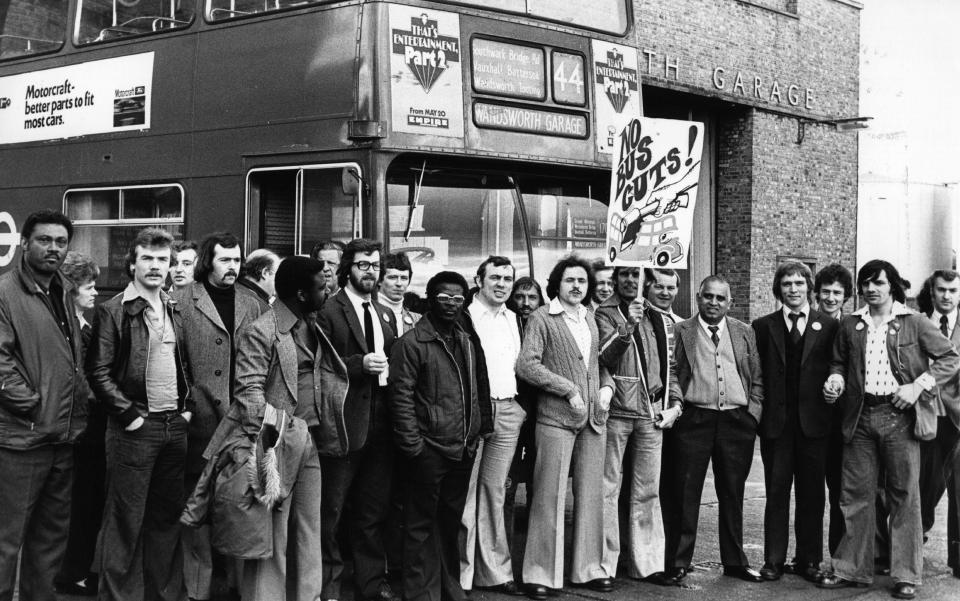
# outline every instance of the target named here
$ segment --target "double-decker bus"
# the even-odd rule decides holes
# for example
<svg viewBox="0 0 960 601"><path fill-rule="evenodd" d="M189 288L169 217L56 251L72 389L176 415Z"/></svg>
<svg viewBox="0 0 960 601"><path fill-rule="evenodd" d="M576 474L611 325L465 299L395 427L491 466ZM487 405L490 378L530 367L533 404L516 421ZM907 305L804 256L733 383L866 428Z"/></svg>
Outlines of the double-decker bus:
<svg viewBox="0 0 960 601"><path fill-rule="evenodd" d="M150 224L166 228L178 237L197 239L210 231L227 230L242 235L247 251L265 246L283 255L306 254L317 241L362 236L383 240L390 251L407 251L413 260L416 286L443 268L470 274L489 253L510 256L520 273L544 278L557 257L575 251L590 258L603 256L612 144L621 124L642 111L632 0L471 0L447 1L315 0L0 0L0 268L17 261L17 228L28 213L42 207L62 209L76 224L73 248L91 255L105 268L102 287L115 290L126 284L122 258L135 231Z"/></svg>

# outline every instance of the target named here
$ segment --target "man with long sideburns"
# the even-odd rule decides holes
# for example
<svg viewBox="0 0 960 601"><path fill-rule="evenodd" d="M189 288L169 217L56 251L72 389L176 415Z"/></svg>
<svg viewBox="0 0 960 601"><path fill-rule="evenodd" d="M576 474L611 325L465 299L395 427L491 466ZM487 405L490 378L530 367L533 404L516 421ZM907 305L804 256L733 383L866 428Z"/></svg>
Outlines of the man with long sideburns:
<svg viewBox="0 0 960 601"><path fill-rule="evenodd" d="M238 291L236 284L243 260L243 254L239 240L230 233L220 232L208 235L201 241L194 271L195 281L173 293L183 317L186 349L193 386L194 413L188 432L188 448L185 472L187 492L192 491L206 465L203 455L215 430L233 401L234 360L237 334L262 313L261 306L251 295ZM213 553L210 542L210 530L208 526L183 530L184 579L189 598L201 601L211 599L213 572Z"/></svg>
<svg viewBox="0 0 960 601"><path fill-rule="evenodd" d="M523 576L528 597L540 601L564 585L564 510L568 475L573 464L573 492L576 499L573 521L573 548L569 573L572 584L603 592L613 591L613 582L603 569L603 471L599 468L604 462L607 417L613 390L612 378L599 364L599 335L593 313L587 308L595 285L589 262L570 255L557 263L548 278L547 295L553 299L530 316L516 370L519 377L538 389L534 488L523 567Z"/></svg>
<svg viewBox="0 0 960 601"><path fill-rule="evenodd" d="M187 597L183 580L179 516L184 503L184 470L187 454L187 432L194 409L182 317L178 304L162 290L170 267L172 236L162 229L148 228L138 232L127 256L127 269L132 281L122 293L97 307L87 359L88 377L97 398L103 402L111 416L107 432L107 496L99 545L101 552L99 598L104 601L131 599L181 601Z"/></svg>
<svg viewBox="0 0 960 601"><path fill-rule="evenodd" d="M875 502L879 470L884 469L889 513L891 552L890 574L895 583L892 593L895 598L912 599L922 579L922 533L919 486L920 452L919 441L936 437L937 416L930 391L949 382L960 368L960 356L946 337L925 317L903 306L909 285L890 262L872 259L858 271L857 288L867 305L844 319L834 345L829 377L823 390L828 401L840 398L844 441L841 506L845 520L845 532L833 557L833 572L819 582L821 588L866 587L873 581Z"/></svg>

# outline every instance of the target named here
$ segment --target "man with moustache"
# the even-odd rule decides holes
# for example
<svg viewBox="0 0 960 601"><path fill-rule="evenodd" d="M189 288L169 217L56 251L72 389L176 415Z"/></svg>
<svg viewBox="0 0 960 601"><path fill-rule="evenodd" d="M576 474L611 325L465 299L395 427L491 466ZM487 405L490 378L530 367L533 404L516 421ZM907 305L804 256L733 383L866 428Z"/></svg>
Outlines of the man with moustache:
<svg viewBox="0 0 960 601"><path fill-rule="evenodd" d="M344 506L349 502L351 513L347 527L353 555L356 601L394 601L396 597L386 579L384 532L391 494L394 449L390 437L390 420L385 389L388 373L387 355L396 337L394 313L372 298L380 278L382 243L370 240L356 239L347 244L338 267L339 292L327 301L317 316L317 322L347 366L349 385L344 415L349 451L344 456L321 453L322 495L323 600L340 599L343 562L338 536Z"/></svg>
<svg viewBox="0 0 960 601"><path fill-rule="evenodd" d="M506 306L516 314L522 337L529 316L541 306L545 304L545 300L539 283L533 278L529 276L524 276L515 280L513 290Z"/></svg>
<svg viewBox="0 0 960 601"><path fill-rule="evenodd" d="M595 310L600 337L600 364L610 372L616 385L607 423L606 454L604 464L604 569L610 578L615 577L621 549L621 537L618 506L626 464L626 525L628 534L624 537L629 575L633 578L647 578L657 574L656 582L663 580L664 536L659 494L662 430L672 427L681 410L682 401L675 383L668 402L666 390L676 378L670 378L663 319L659 313L647 310L644 301L639 296L642 268L619 266L612 271L617 291Z"/></svg>
<svg viewBox="0 0 960 601"><path fill-rule="evenodd" d="M492 409L493 432L480 442L471 475L462 523L465 531L460 563L461 586L466 590L476 587L515 595L522 594L514 579L504 516L504 505L508 472L516 449L521 427L527 415L525 399L520 400L514 368L521 344L515 314L505 306L513 287L515 268L506 256L490 256L479 265L475 279L478 289L466 311L469 318L468 327L479 339L485 369L477 369L489 387L489 397Z"/></svg>
<svg viewBox="0 0 960 601"><path fill-rule="evenodd" d="M606 423L613 391L613 380L599 364L599 338L596 321L588 307L595 286L590 264L574 255L559 260L548 277L547 293L553 299L531 316L516 367L517 376L538 389L536 436L537 457L534 473L534 496L530 508L529 525L523 563L523 578L528 598L543 601L554 590L562 588L564 580L564 518L568 476L572 467L574 504L572 553L569 574L574 585L608 593L614 589L613 580L604 571L602 539L604 530L603 473L599 468L603 463L607 430Z"/></svg>
<svg viewBox="0 0 960 601"><path fill-rule="evenodd" d="M174 242L172 249L172 259L170 271L170 277L172 284L170 291L172 293L188 286L194 282L194 273L198 251L198 245L193 240L179 240Z"/></svg>
<svg viewBox="0 0 960 601"><path fill-rule="evenodd" d="M101 552L99 599L106 600L145 599L179 601L186 596L183 583L182 554L178 519L184 503L184 469L187 453L187 430L194 410L184 336L184 324L177 302L162 291L170 266L172 236L160 228L147 228L136 234L127 257L127 269L132 281L122 293L97 306L86 364L88 377L95 394L110 415L107 433L108 490L99 542Z"/></svg>
<svg viewBox="0 0 960 601"><path fill-rule="evenodd" d="M465 601L466 596L460 585L458 536L471 472L480 436L490 425L482 423L487 410L482 411L477 378L478 360L474 344L459 322L468 286L464 278L455 272L441 271L427 282L426 292L429 309L411 332L399 339L392 349L389 385L393 431L405 474L403 596L404 601Z"/></svg>
<svg viewBox="0 0 960 601"><path fill-rule="evenodd" d="M239 332L263 313L262 306L249 294L237 292L235 284L244 258L239 240L230 233L218 232L207 235L201 242L194 272L195 282L176 291L173 296L180 308L185 331L185 346L193 379L194 413L189 425L186 470L186 488L191 492L206 464L203 454L215 430L234 399L232 385L234 380L236 339ZM209 526L186 530L183 537L185 585L190 598L202 601L210 599L213 563Z"/></svg>
<svg viewBox="0 0 960 601"><path fill-rule="evenodd" d="M843 441L841 418L839 411L839 404L834 404L833 413L830 420L826 457L825 477L828 490L829 510L828 549L832 556L835 551L844 533L844 521L840 506ZM819 312L839 321L843 316L842 308L853 293L853 277L849 270L838 264L830 264L819 270L814 279L814 290ZM881 551L880 561L889 566L886 549ZM882 525L883 540L887 540L885 520Z"/></svg>
<svg viewBox="0 0 960 601"><path fill-rule="evenodd" d="M689 573L695 546L702 492L708 464L712 461L719 508L718 526L723 574L750 582L761 582L762 578L758 571L750 567L743 548L743 503L745 484L751 466L757 427L761 416L764 390L754 331L748 325L728 316L733 303L728 282L722 276L712 275L704 279L697 294L698 314L676 325L675 359L678 380L683 396L683 414L674 427L667 452L673 459L676 473L671 482L676 507L665 515L667 574L678 582Z"/></svg>
<svg viewBox="0 0 960 601"><path fill-rule="evenodd" d="M410 331L422 315L408 309L404 304L404 296L410 284L412 276L412 267L406 253L388 253L382 256L379 289L377 300L393 312L398 336Z"/></svg>
<svg viewBox="0 0 960 601"><path fill-rule="evenodd" d="M89 390L83 374L80 325L75 316L73 285L59 271L66 257L73 230L72 222L62 213L44 210L30 214L21 226L20 264L0 277L0 479L0 507L4 513L0 523L0 599L13 599L16 580L19 575L19 598L24 601L53 601L56 597L52 582L67 545L74 459L73 443L85 428Z"/></svg>
<svg viewBox="0 0 960 601"><path fill-rule="evenodd" d="M822 387L829 373L829 360L838 322L810 308L813 278L808 266L798 262L786 262L777 267L772 290L782 308L752 322L762 366L765 397L759 430L766 488L766 502L764 516L764 564L760 573L765 580L779 580L784 572L789 536L790 488L794 487L796 552L792 570L810 582L818 582L822 557L825 461L832 411L822 395Z"/></svg>
<svg viewBox="0 0 960 601"><path fill-rule="evenodd" d="M936 436L937 418L930 391L951 381L960 367L960 355L929 319L903 306L909 286L890 262L872 259L857 274L857 287L867 305L842 321L834 346L829 376L823 391L830 402L840 398L844 441L841 507L845 520L845 532L833 557L833 573L823 577L820 588L867 587L873 579L875 504L879 470L883 469L890 519L891 561L890 574L894 582L893 597L911 600L922 580L922 528L918 479L920 464L919 440L930 440Z"/></svg>
<svg viewBox="0 0 960 601"><path fill-rule="evenodd" d="M524 400L528 417L521 427L513 462L510 470L504 504L504 511L508 537L512 549L516 528L514 506L519 483L525 483L526 500L528 508L531 503L533 495L533 470L535 462L535 445L534 441L536 420L531 418L531 411L535 410L537 390L518 378L518 397ZM546 303L539 283L531 276L522 276L514 281L513 290L506 306L515 313L522 342L529 316Z"/></svg>

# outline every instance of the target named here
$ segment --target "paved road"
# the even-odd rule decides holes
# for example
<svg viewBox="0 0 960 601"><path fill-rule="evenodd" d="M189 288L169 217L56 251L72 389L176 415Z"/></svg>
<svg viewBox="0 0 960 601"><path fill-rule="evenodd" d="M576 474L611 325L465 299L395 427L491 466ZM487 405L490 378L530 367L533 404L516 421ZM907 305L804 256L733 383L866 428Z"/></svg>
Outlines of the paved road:
<svg viewBox="0 0 960 601"><path fill-rule="evenodd" d="M787 575L779 582L753 584L722 576L717 537L717 510L712 477L708 477L704 492L697 549L694 559L696 569L684 582L683 587L661 587L624 578L617 578L615 592L606 594L568 587L556 601L578 601L584 599L607 601L632 601L638 599L696 601L706 600L727 601L816 601L853 599L865 601L890 599L891 582L889 577L879 577L870 589L821 590L797 576ZM946 497L938 508L936 523L925 546L924 584L919 589L917 599L936 601L960 601L960 579L955 579L946 564ZM755 451L753 466L746 486L745 505L745 551L752 564L758 569L762 565L763 551L762 515L765 501L762 468L758 445ZM506 601L517 598L475 590L469 598L473 601ZM79 601L85 598L61 596L60 601ZM351 599L353 594L345 591L344 599Z"/></svg>

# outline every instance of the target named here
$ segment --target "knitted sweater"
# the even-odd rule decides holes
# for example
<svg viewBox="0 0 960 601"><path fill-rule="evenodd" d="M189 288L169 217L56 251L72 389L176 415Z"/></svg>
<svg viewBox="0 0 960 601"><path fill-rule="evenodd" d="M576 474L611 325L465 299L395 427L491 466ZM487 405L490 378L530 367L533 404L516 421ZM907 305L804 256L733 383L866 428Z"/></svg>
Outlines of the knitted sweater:
<svg viewBox="0 0 960 601"><path fill-rule="evenodd" d="M586 319L591 335L591 349L589 359L589 369L585 366L576 342L561 314L551 315L547 304L534 312L528 319L521 351L516 364L517 376L537 389L537 423L579 431L588 423L598 434L604 430L608 412L599 407L599 388L606 386L614 387L614 381L606 370L599 367L598 358L598 332L595 320L590 316ZM577 412L569 402L578 392L586 404L586 412Z"/></svg>

